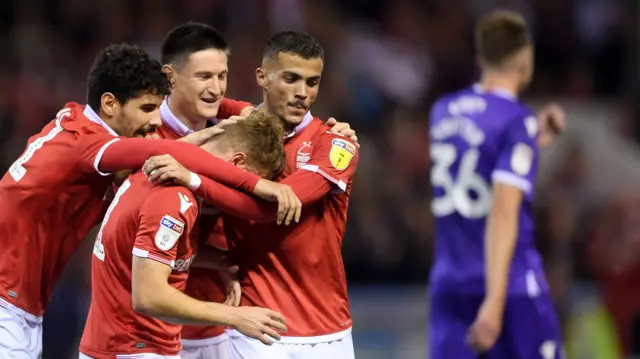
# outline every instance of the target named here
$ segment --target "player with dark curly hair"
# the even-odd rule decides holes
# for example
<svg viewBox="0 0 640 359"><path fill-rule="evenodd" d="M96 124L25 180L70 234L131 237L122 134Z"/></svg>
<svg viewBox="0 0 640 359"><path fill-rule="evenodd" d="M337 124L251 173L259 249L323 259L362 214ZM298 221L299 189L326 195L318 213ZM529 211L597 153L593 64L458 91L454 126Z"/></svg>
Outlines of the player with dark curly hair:
<svg viewBox="0 0 640 359"><path fill-rule="evenodd" d="M191 143L128 137L142 137L160 125L159 106L170 90L170 83L163 73L160 64L139 47L127 45L110 45L98 55L88 75L88 106L69 102L40 133L31 137L24 152L12 165L0 182L0 290L0 357L40 358L42 354L42 317L55 283L68 260L92 227L99 223L105 213L113 178L111 172L140 168L149 157L154 155L171 154L195 172L227 185L243 189L266 199L284 202L283 211L287 211L292 193L286 187L260 178L212 155ZM187 139L196 142L206 139L207 133L197 133ZM190 188L197 189L199 184L195 181Z"/></svg>

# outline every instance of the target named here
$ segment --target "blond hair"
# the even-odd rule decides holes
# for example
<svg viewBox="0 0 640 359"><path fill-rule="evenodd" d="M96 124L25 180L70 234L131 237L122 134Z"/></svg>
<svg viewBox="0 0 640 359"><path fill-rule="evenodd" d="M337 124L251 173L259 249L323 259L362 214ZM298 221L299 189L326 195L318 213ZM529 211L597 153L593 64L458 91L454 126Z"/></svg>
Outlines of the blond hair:
<svg viewBox="0 0 640 359"><path fill-rule="evenodd" d="M276 179L281 175L285 167L285 155L283 143L284 135L284 127L282 122L278 117L268 115L260 111L253 111L246 119L237 121L237 123L225 126L225 132L221 135L230 146L236 150L241 150L247 155L247 165L252 168L266 172L265 178Z"/></svg>

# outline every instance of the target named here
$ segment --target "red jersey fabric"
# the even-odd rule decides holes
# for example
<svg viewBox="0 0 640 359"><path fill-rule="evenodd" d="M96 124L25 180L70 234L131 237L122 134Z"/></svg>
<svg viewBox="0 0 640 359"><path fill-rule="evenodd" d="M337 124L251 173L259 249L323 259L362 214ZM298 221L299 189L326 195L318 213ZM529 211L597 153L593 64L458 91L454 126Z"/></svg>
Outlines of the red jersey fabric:
<svg viewBox="0 0 640 359"><path fill-rule="evenodd" d="M217 270L193 267L190 272L185 293L192 297L200 300L221 303L225 301L226 297L226 288L220 272ZM200 221L200 230L201 242L225 250L227 249L222 222L219 212L214 208L209 208L203 203ZM204 326L184 325L182 331L182 339L193 340L212 338L225 333L225 328L221 326Z"/></svg>
<svg viewBox="0 0 640 359"><path fill-rule="evenodd" d="M225 301L225 287L219 272L215 270L195 267L190 270L185 293L194 298L205 301L220 302ZM220 248L220 243L225 243L224 235L218 209L203 204L200 223L200 229L201 243L208 242L210 237ZM176 140L193 132L173 114L168 105L168 101L166 99L161 106L161 115L163 122L163 126L157 129L156 133L164 139L171 139ZM225 332L225 328L221 326L193 326L185 325L182 331L182 338L191 340L204 339L218 336ZM231 100L225 98L222 102L218 115L218 119L224 119L239 114L249 103ZM227 249L225 245L222 249Z"/></svg>
<svg viewBox="0 0 640 359"><path fill-rule="evenodd" d="M131 284L132 260L134 255L163 263L172 267L173 271L168 280L170 285L184 292L190 265L195 257L198 243L196 225L198 205L192 193L186 188L175 186L154 186L149 184L144 174L136 173L121 185L106 214L97 236L92 259L92 303L80 346L80 352L98 359L111 359L120 354L154 353L160 355L177 355L181 348L180 339L181 326L134 312L132 305Z"/></svg>
<svg viewBox="0 0 640 359"><path fill-rule="evenodd" d="M314 184L297 181L300 177L308 180L310 175L323 182L332 184L331 191L304 207L300 223L287 226L278 225L272 222L268 224L250 223L228 215L224 215L224 227L232 258L240 267L243 293L242 305L266 307L281 312L287 319L288 330L285 336L312 337L341 332L351 327L352 323L348 302L346 280L341 252L342 243L346 225L348 202L354 173L358 160L357 146L344 137L331 133L326 125L315 117L307 124L303 123L284 143L287 160L286 168L281 182L291 184L295 191L305 191L305 187L322 188Z"/></svg>
<svg viewBox="0 0 640 359"><path fill-rule="evenodd" d="M105 198L111 182L110 176L97 170L102 150L113 141L117 141L116 135L90 108L74 103L68 103L40 133L31 137L24 152L12 165L0 182L0 262L0 299L8 302L27 312L25 315L42 316L51 295L53 287L68 260L77 248L82 238L101 219L107 204Z"/></svg>

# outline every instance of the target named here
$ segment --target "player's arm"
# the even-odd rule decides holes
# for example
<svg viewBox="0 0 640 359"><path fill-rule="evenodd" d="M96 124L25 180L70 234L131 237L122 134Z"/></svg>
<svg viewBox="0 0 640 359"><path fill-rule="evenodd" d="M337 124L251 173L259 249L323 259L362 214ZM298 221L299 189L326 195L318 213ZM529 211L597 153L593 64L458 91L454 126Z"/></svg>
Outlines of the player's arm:
<svg viewBox="0 0 640 359"><path fill-rule="evenodd" d="M168 282L177 258L177 249L180 240L186 241L198 214L188 190L175 187L165 187L154 192L147 200L140 211L139 226L134 245L132 267L132 305L135 311L167 321L180 324L222 325L234 327L245 334L270 344L269 339L264 337L264 333L280 338L273 328L285 331L284 318L278 313L262 308L236 308L217 303L200 301L189 296L172 287Z"/></svg>
<svg viewBox="0 0 640 359"><path fill-rule="evenodd" d="M140 313L174 323L188 325L232 325L236 320L235 313L226 306L222 304L197 300L170 286L167 282L172 270L169 265L147 258L134 256L132 266L132 302L134 310Z"/></svg>
<svg viewBox="0 0 640 359"><path fill-rule="evenodd" d="M497 310L503 312L508 284L509 271L517 239L519 215L524 195L532 192L537 168L537 133L534 126L525 126L526 121L536 121L530 118L526 120L516 120L508 127L503 136L497 165L492 175L493 187L493 199L492 208L487 221L485 243L486 289L486 296L485 300L495 305Z"/></svg>
<svg viewBox="0 0 640 359"><path fill-rule="evenodd" d="M229 118L233 116L241 116L245 117L255 110L255 107L251 103L247 102L230 99L225 97L222 101L219 108L217 117L220 119L225 119Z"/></svg>
<svg viewBox="0 0 640 359"><path fill-rule="evenodd" d="M329 133L322 133L316 142L318 146L314 150L309 162L295 173L283 180L280 184L285 186L279 188L282 192L281 198L289 197L289 200L278 200L278 205L261 201L220 184L206 178L201 178L196 174L183 171L182 166L174 160L162 166L149 167L145 170L155 171L155 175L149 178L153 181L165 181L170 179L181 185L194 182L198 183L196 194L225 212L237 217L259 222L270 222L274 220L288 224L293 220L297 222L300 216L300 212L286 209L289 204L293 209L316 202L332 191L341 192L345 191L348 183L355 171L358 160L358 150L354 144L343 137ZM297 198L291 198L287 189L291 189ZM195 181L190 178L198 178Z"/></svg>

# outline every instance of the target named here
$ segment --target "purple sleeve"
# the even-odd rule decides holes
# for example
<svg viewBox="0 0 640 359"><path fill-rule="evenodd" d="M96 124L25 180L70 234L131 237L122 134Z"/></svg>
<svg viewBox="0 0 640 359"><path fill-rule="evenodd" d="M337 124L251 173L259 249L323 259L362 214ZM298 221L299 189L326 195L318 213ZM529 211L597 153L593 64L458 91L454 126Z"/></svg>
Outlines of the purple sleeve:
<svg viewBox="0 0 640 359"><path fill-rule="evenodd" d="M538 167L537 120L535 116L531 115L527 115L511 120L501 138L499 145L496 165L492 174L492 181L511 185L521 189L524 193L529 194L532 192Z"/></svg>

